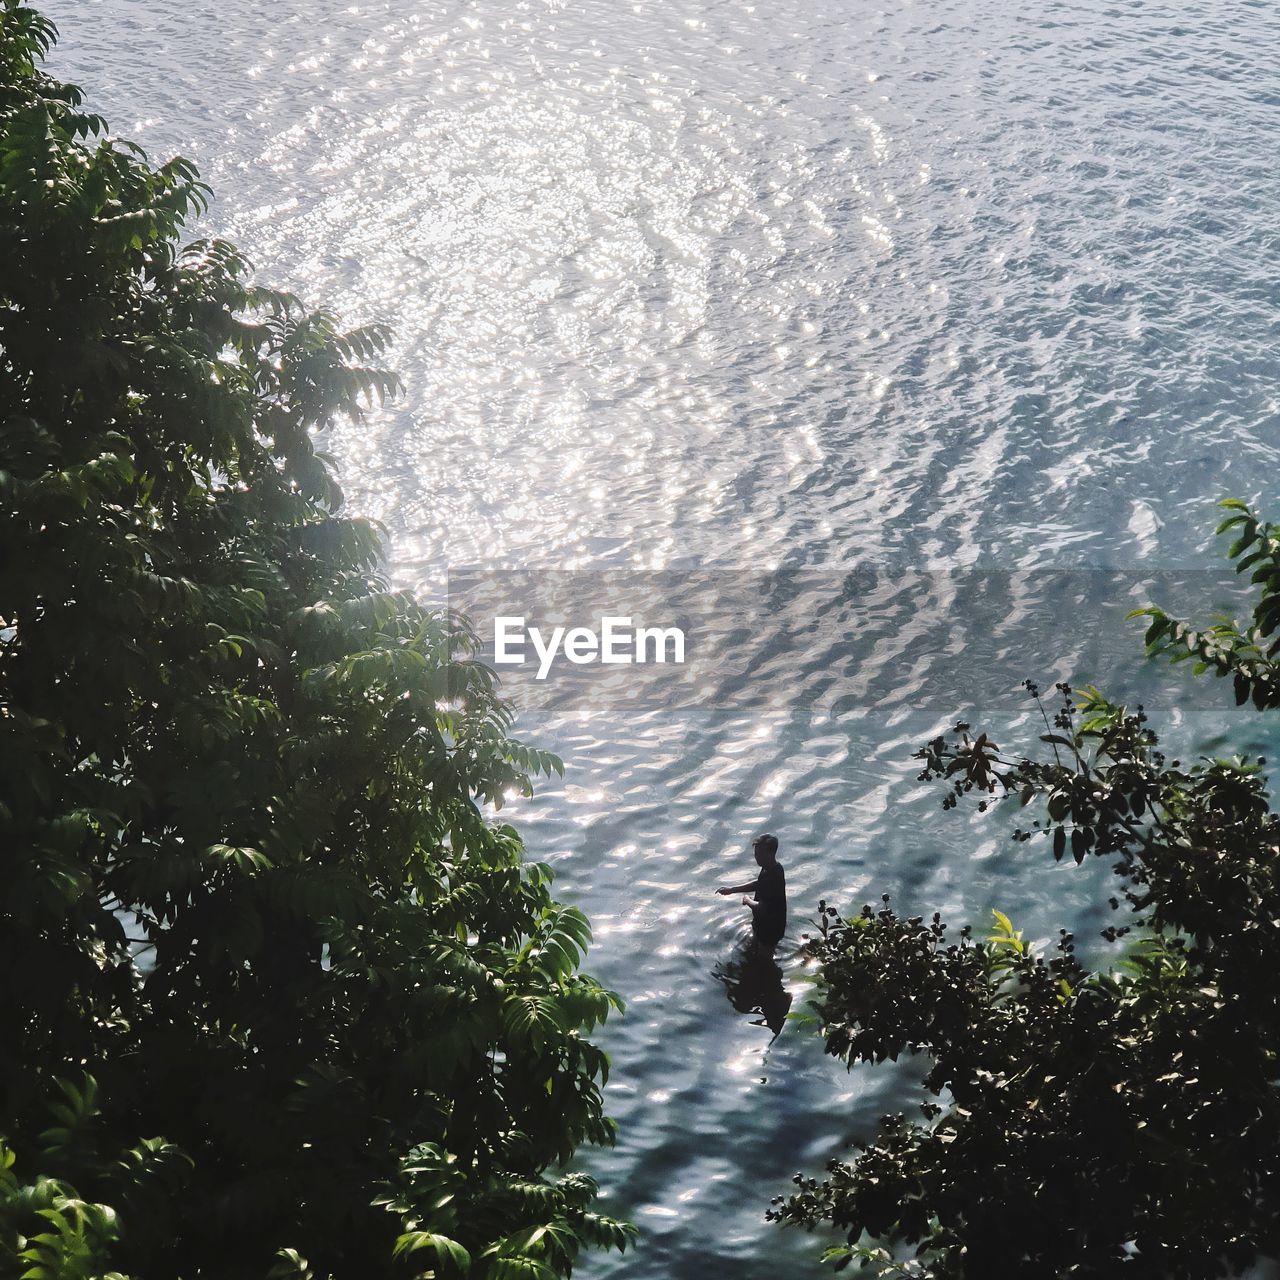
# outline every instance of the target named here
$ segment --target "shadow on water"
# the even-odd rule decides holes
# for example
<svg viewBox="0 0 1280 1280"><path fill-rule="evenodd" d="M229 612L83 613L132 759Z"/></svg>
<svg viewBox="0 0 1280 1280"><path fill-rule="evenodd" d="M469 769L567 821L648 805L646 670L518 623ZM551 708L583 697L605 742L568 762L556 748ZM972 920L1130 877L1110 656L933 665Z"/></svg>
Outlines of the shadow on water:
<svg viewBox="0 0 1280 1280"><path fill-rule="evenodd" d="M792 1003L792 994L783 985L783 971L775 957L773 948L751 937L741 943L729 959L716 963L711 976L724 986L729 1002L738 1013L748 1015L752 1025L767 1027L775 1040L783 1028Z"/></svg>

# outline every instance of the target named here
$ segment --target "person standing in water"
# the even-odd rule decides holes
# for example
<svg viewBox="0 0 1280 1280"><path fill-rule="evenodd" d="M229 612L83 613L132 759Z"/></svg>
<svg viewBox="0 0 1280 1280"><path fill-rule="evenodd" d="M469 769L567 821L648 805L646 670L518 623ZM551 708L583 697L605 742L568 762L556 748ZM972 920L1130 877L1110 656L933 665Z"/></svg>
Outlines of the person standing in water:
<svg viewBox="0 0 1280 1280"><path fill-rule="evenodd" d="M722 896L751 893L755 895L754 901L744 897L742 902L752 910L754 938L761 946L771 949L779 942L786 929L786 896L784 870L777 858L779 843L773 834L762 834L753 841L754 857L761 871L755 880L739 886L725 886L716 890Z"/></svg>

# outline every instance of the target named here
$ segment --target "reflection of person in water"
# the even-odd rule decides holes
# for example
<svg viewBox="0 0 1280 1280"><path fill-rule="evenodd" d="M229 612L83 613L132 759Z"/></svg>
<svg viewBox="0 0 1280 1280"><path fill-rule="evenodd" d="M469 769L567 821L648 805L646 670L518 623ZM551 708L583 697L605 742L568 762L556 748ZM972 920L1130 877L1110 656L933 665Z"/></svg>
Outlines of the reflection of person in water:
<svg viewBox="0 0 1280 1280"><path fill-rule="evenodd" d="M792 994L783 987L783 972L774 959L771 949L758 945L753 938L747 941L733 960L716 965L712 975L725 986L730 1003L740 1013L761 1015L755 1024L767 1026L776 1038L782 1029L792 1001Z"/></svg>
<svg viewBox="0 0 1280 1280"><path fill-rule="evenodd" d="M743 902L752 910L754 939L761 947L772 950L783 936L786 926L786 899L784 870L777 859L778 839L770 834L762 834L753 841L754 857L761 871L755 880L739 886L726 886L718 889L717 893L723 896L754 893L754 901L744 897Z"/></svg>

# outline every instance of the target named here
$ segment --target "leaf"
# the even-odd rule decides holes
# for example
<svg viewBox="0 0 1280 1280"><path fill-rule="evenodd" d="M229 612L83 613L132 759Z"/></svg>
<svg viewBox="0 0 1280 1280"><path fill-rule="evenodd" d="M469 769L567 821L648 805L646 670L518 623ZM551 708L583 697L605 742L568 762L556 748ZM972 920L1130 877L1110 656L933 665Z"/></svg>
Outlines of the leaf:
<svg viewBox="0 0 1280 1280"><path fill-rule="evenodd" d="M393 1248L393 1258L399 1258L425 1253L440 1276L466 1277L471 1266L471 1255L461 1244L443 1235L424 1231L407 1231L398 1237Z"/></svg>

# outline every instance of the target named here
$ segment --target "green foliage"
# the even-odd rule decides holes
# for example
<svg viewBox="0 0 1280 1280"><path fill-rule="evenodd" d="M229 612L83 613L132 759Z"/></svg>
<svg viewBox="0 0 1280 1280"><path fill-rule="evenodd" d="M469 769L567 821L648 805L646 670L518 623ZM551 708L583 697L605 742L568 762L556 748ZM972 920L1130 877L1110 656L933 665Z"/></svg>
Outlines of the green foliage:
<svg viewBox="0 0 1280 1280"><path fill-rule="evenodd" d="M1191 660L1196 676L1210 671L1218 677L1232 677L1237 704L1251 703L1260 710L1280 707L1280 633L1280 529L1273 523L1260 521L1248 507L1235 499L1220 504L1230 512L1217 528L1219 534L1231 532L1236 535L1227 553L1239 574L1249 573L1250 581L1260 588L1250 624L1242 626L1230 618L1220 617L1207 626L1198 628L1170 617L1164 610L1153 606L1131 614L1152 618L1145 637L1150 652L1163 654L1175 663Z"/></svg>
<svg viewBox="0 0 1280 1280"><path fill-rule="evenodd" d="M26 1280L128 1280L107 1261L125 1249L121 1216L112 1205L86 1202L66 1181L21 1169L14 1152L0 1140L0 1273ZM138 1143L109 1164L84 1138L97 1115L94 1083L87 1076L80 1087L63 1080L56 1081L61 1099L49 1109L60 1123L41 1136L43 1160L58 1166L73 1167L99 1185L109 1185L123 1210L132 1244L149 1232L153 1246L174 1228L169 1205L185 1190L192 1164L185 1154L159 1138Z"/></svg>
<svg viewBox="0 0 1280 1280"><path fill-rule="evenodd" d="M208 192L185 160L154 167L38 67L54 29L17 0L0 0L0 649L0 925L11 961L0 969L0 1129L7 1137L0 1258L41 1275L251 1276L567 1275L582 1244L624 1247L631 1229L590 1213L591 1183L546 1173L583 1143L612 1141L600 1098L608 1062L584 1035L621 1002L577 969L591 937L585 918L553 900L547 868L525 863L517 832L484 816L560 761L509 739L511 721L464 618L428 611L380 579L381 539L373 524L341 514L341 494L312 436L336 414L357 415L399 387L376 362L388 336L380 325L347 330L289 296L253 285L243 256L219 240L178 247L184 221L204 207Z"/></svg>
<svg viewBox="0 0 1280 1280"><path fill-rule="evenodd" d="M1013 839L1079 862L1096 855L1113 863L1122 922L1103 931L1112 942L1131 933L1123 959L1105 972L1084 968L1067 933L1048 956L1037 953L998 911L990 935L976 939L967 927L952 939L940 917L902 919L887 905L846 918L825 904L811 952L819 967L814 1003L828 1051L851 1065L920 1053L930 1060L919 1117L889 1116L851 1162L833 1161L824 1180L797 1175L798 1191L770 1213L777 1220L809 1226L834 1224L849 1241L826 1254L838 1269L856 1264L876 1274L968 1279L993 1273L1190 1280L1239 1272L1259 1257L1280 1254L1280 892L1280 818L1271 810L1262 759L1205 759L1189 765L1164 757L1142 711L1112 705L1093 688L1077 697L1064 684L1052 723L1045 712L1047 759L1013 758L964 724L921 750L922 778L944 780L946 809L971 796L984 808L1012 805L1027 813ZM1213 655L1204 668L1232 675L1258 707L1271 707L1271 654L1263 646L1280 612L1280 574L1254 572L1260 591L1252 629L1229 623L1198 633L1152 608L1154 650ZM1237 505L1245 535L1231 549L1275 564L1274 532Z"/></svg>

